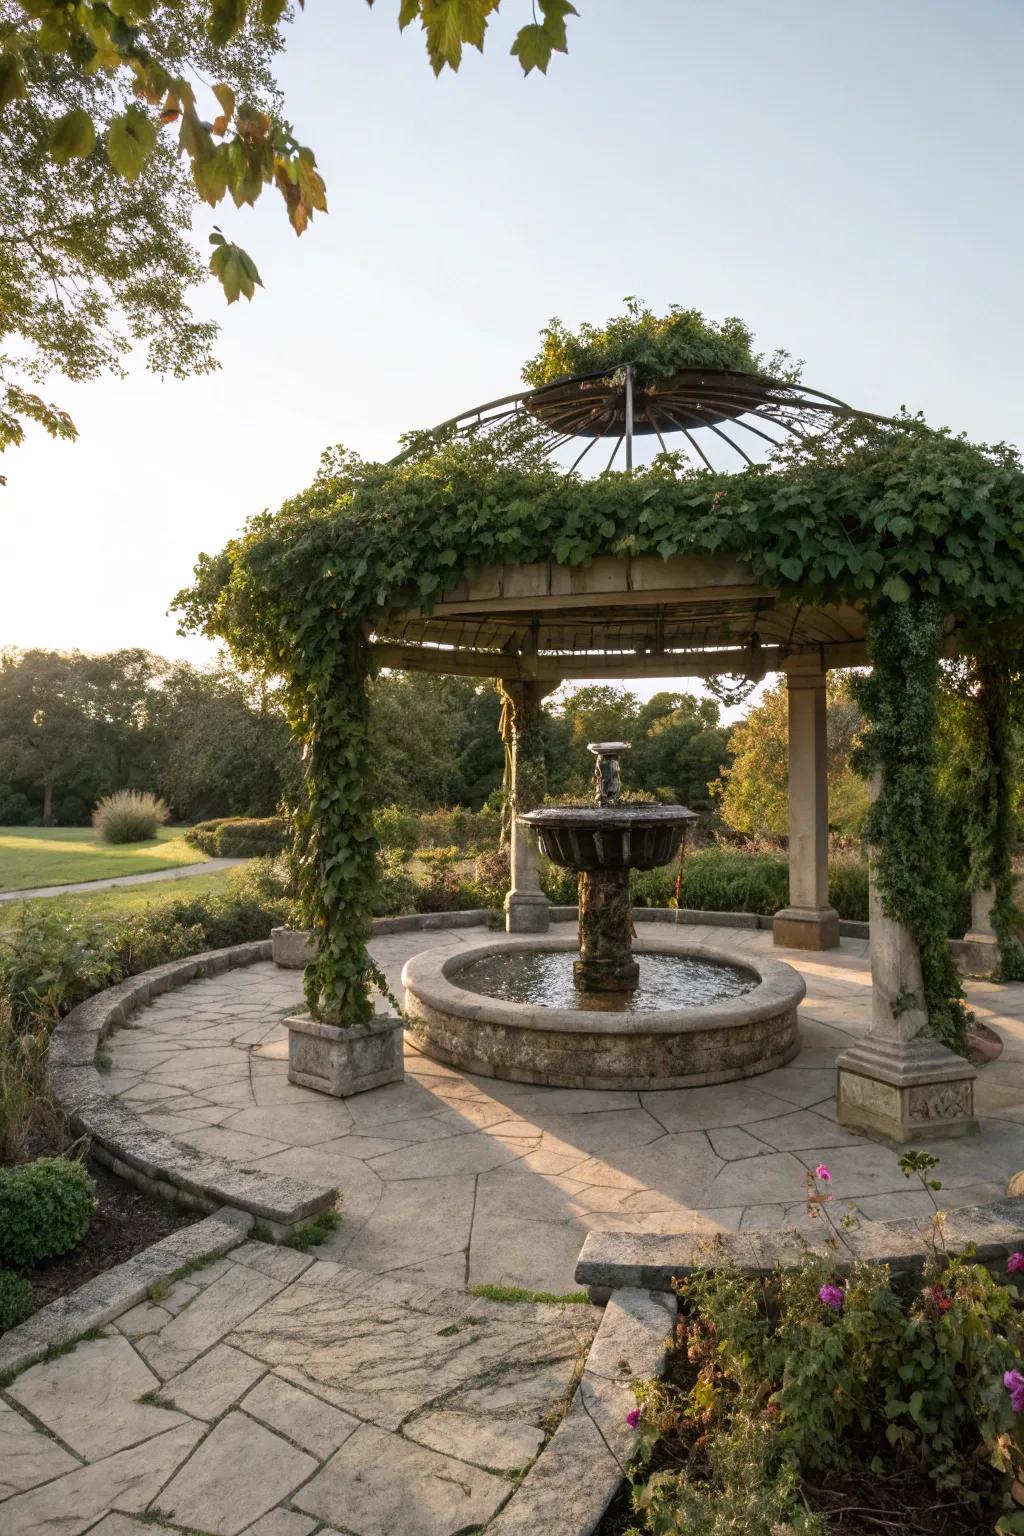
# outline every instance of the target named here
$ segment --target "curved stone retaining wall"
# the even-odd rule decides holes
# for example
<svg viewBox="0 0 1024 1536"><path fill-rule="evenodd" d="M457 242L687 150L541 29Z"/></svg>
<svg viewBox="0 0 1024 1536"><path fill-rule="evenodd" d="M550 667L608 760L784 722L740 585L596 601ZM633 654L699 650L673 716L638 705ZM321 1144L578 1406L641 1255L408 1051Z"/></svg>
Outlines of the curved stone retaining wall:
<svg viewBox="0 0 1024 1536"><path fill-rule="evenodd" d="M247 1211L281 1237L337 1200L338 1188L265 1173L250 1173L225 1160L191 1149L148 1127L129 1107L111 1096L95 1063L96 1051L106 1035L154 997L203 977L271 958L271 943L267 940L233 946L170 963L128 979L78 1005L56 1026L49 1049L49 1081L55 1100L66 1110L77 1133L90 1136L95 1157L138 1187L199 1210L212 1211L226 1205Z"/></svg>

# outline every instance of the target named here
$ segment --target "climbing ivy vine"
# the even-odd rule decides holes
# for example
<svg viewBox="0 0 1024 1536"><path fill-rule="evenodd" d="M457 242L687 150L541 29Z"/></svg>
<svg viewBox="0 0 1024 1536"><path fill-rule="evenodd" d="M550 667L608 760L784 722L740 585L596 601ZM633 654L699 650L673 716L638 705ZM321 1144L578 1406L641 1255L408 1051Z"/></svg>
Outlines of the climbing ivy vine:
<svg viewBox="0 0 1024 1536"><path fill-rule="evenodd" d="M402 463L368 464L338 449L326 455L314 484L275 514L261 514L217 556L200 558L194 584L176 599L183 626L224 640L243 664L286 678L294 727L305 745L308 800L299 825L308 912L319 939L319 955L306 980L313 1015L344 1024L368 1019L372 970L366 954L374 866L366 787L366 680L370 664L369 637L387 614L408 606L428 610L443 590L496 562L586 565L599 556L721 554L737 558L786 600L853 603L866 609L876 680L866 696L872 730L867 752L884 776L872 832L886 911L908 925L921 945L931 1028L951 1043L963 1039L960 988L937 934L943 914L930 905L934 867L934 685L945 633L1020 635L1024 629L1024 470L1013 448L980 446L909 419L892 425L854 422L738 474L690 470L674 455L661 455L649 468L584 481L546 462L538 436L521 420L487 438L415 437Z"/></svg>
<svg viewBox="0 0 1024 1536"><path fill-rule="evenodd" d="M859 767L876 778L877 791L865 822L864 835L871 851L874 879L884 913L906 926L920 951L924 996L905 1000L926 1009L932 1031L944 1044L961 1052L965 1049L967 1017L959 975L948 942L949 915L943 899L943 846L935 831L942 819L937 784L937 699L943 630L943 610L936 598L912 593L902 602L886 601L871 610L868 620L868 646L872 661L871 673L856 679L855 688L869 726L859 751Z"/></svg>

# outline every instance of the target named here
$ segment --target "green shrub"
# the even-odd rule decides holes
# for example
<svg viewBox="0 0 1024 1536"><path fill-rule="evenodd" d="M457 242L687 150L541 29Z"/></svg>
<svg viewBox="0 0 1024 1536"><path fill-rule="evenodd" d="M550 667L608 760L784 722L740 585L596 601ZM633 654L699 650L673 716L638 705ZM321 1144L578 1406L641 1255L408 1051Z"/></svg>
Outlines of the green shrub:
<svg viewBox="0 0 1024 1536"><path fill-rule="evenodd" d="M416 885L415 908L416 912L429 913L456 911L468 909L474 901L474 893L471 887L464 882L457 867L458 849L426 850L430 855L423 880Z"/></svg>
<svg viewBox="0 0 1024 1536"><path fill-rule="evenodd" d="M735 911L771 915L788 904L788 862L785 855L743 852L715 846L692 852L685 858L680 903L683 908L721 912ZM674 882L675 870L670 872Z"/></svg>
<svg viewBox="0 0 1024 1536"><path fill-rule="evenodd" d="M500 909L511 884L510 849L505 845L479 855L474 864L473 887L475 894L474 906Z"/></svg>
<svg viewBox="0 0 1024 1536"><path fill-rule="evenodd" d="M186 841L210 857L253 857L278 855L288 849L290 841L290 833L287 819L283 817L261 818L221 818L195 824L185 832Z"/></svg>
<svg viewBox="0 0 1024 1536"><path fill-rule="evenodd" d="M289 913L287 920L292 926L298 925L298 881L291 850L282 853L260 856L231 871L228 882L231 899L243 903L260 905L275 911L279 908Z"/></svg>
<svg viewBox="0 0 1024 1536"><path fill-rule="evenodd" d="M417 883L405 868L405 857L401 851L383 849L378 855L376 867L377 876L372 901L372 910L375 917L404 915L416 910Z"/></svg>
<svg viewBox="0 0 1024 1536"><path fill-rule="evenodd" d="M28 1282L24 1277L9 1270L0 1269L0 1334L22 1322L33 1311L32 1293Z"/></svg>
<svg viewBox="0 0 1024 1536"><path fill-rule="evenodd" d="M17 1269L25 1269L42 1260L65 1253L79 1243L88 1229L95 1202L95 1186L80 1162L61 1157L47 1157L0 1172L0 1261Z"/></svg>
<svg viewBox="0 0 1024 1536"><path fill-rule="evenodd" d="M5 916L3 932L0 936L0 996L7 1000L15 1029L34 1026L40 1022L52 1025L58 1018L89 996L120 979L122 973L109 943L109 927L100 918L76 915L66 906L46 900L21 906L13 922Z"/></svg>
<svg viewBox="0 0 1024 1536"><path fill-rule="evenodd" d="M540 869L540 882L542 890L552 904L558 906L574 906L578 904L578 875L575 871L558 866L546 859L542 859Z"/></svg>
<svg viewBox="0 0 1024 1536"><path fill-rule="evenodd" d="M419 829L418 846L422 848L454 845L463 854L483 851L496 845L500 836L501 820L500 810L486 809L475 811L458 807L451 809L441 809L419 814L418 819Z"/></svg>
<svg viewBox="0 0 1024 1536"><path fill-rule="evenodd" d="M843 920L868 922L868 865L864 859L849 855L844 855L830 860L828 869L829 901Z"/></svg>
<svg viewBox="0 0 1024 1536"><path fill-rule="evenodd" d="M158 828L168 821L170 813L164 801L149 793L132 790L121 790L100 799L92 815L92 824L101 840L111 844L124 844L152 840L156 835Z"/></svg>
<svg viewBox="0 0 1024 1536"><path fill-rule="evenodd" d="M416 816L394 804L376 808L372 816L374 832L382 849L410 853L416 848L420 837L420 825Z"/></svg>

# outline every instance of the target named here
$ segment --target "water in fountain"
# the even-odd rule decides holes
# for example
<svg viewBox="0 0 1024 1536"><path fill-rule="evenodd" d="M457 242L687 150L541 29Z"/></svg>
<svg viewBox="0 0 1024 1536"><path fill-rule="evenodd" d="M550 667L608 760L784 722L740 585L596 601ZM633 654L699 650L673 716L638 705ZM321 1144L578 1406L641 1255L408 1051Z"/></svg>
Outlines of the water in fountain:
<svg viewBox="0 0 1024 1536"><path fill-rule="evenodd" d="M551 1008L643 1013L704 1006L740 996L758 986L759 976L740 967L684 956L642 953L636 957L639 973L636 988L631 991L584 991L578 986L573 973L574 960L571 953L527 950L486 955L459 969L453 977L461 988L505 1000Z"/></svg>

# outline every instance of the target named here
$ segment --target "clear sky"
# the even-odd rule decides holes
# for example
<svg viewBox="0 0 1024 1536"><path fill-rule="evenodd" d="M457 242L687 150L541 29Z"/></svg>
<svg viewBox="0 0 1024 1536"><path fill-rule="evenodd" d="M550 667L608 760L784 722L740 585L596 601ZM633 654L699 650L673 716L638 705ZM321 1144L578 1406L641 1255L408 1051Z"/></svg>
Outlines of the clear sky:
<svg viewBox="0 0 1024 1536"><path fill-rule="evenodd" d="M0 644L99 650L134 644L201 660L213 653L206 641L179 639L165 609L201 550L215 551L251 515L306 485L325 445L340 441L368 456L389 456L400 433L513 390L545 319L604 320L627 294L745 318L766 351L780 345L806 360L806 382L873 410L908 406L978 438L1021 440L1023 329L1021 294L1024 6L1017 0L627 0L578 0L568 55L525 80L507 49L529 0L505 0L482 57L471 51L458 76L432 77L418 32L397 33L397 0L307 0L279 69L298 137L316 148L332 211L296 241L275 193L253 210L218 209L216 221L255 256L267 287L228 310L214 286L199 294L198 308L221 319L220 373L181 384L134 371L129 381L49 388L80 426L78 444L55 445L41 433L3 458L10 485L0 493Z"/></svg>

